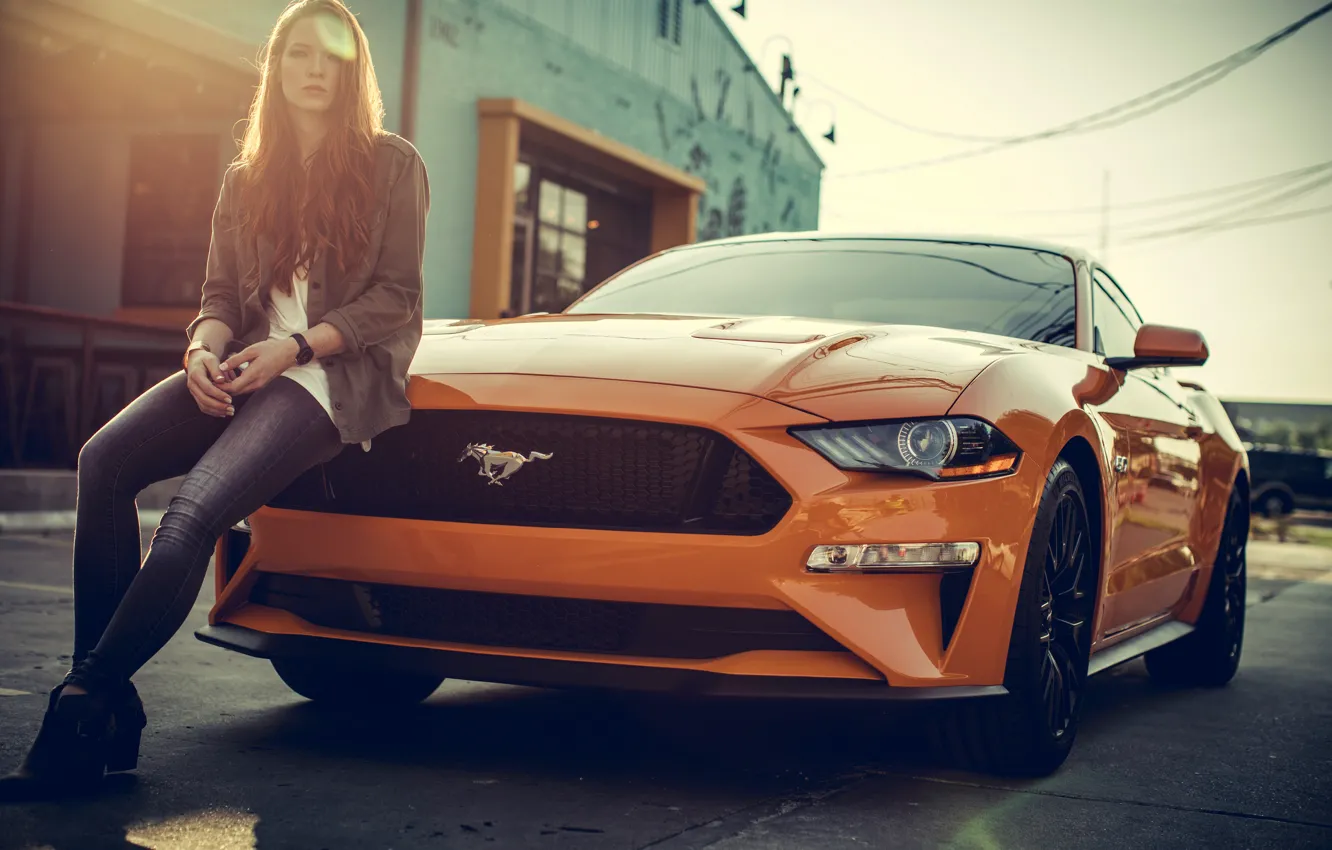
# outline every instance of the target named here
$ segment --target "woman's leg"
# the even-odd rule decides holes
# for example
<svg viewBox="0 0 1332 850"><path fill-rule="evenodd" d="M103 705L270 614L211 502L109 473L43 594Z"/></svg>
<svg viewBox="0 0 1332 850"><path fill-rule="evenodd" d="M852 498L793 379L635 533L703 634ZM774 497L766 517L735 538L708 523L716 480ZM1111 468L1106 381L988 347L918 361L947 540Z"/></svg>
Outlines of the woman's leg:
<svg viewBox="0 0 1332 850"><path fill-rule="evenodd" d="M182 625L199 593L215 540L228 527L268 502L305 470L336 455L342 448L340 435L323 407L301 385L280 377L250 396L187 475L164 515L141 566L96 644L71 672L65 681L92 690L127 680L167 642Z"/></svg>
<svg viewBox="0 0 1332 850"><path fill-rule="evenodd" d="M187 473L231 422L201 413L187 389L183 371L155 385L120 412L86 443L79 456L77 517L74 552L76 668L97 642L139 569L139 523L133 499L148 484ZM139 732L145 722L141 704L128 681L122 679L94 698L61 685L52 691L39 733L16 772L0 778L0 801L43 798L93 787L106 770L130 770L137 760Z"/></svg>
<svg viewBox="0 0 1332 850"><path fill-rule="evenodd" d="M146 486L186 474L229 425L229 421L200 412L189 391L183 370L160 382L128 405L90 438L79 453L76 523L73 552L75 628L73 661L77 666L97 643L141 565L140 525L134 499Z"/></svg>

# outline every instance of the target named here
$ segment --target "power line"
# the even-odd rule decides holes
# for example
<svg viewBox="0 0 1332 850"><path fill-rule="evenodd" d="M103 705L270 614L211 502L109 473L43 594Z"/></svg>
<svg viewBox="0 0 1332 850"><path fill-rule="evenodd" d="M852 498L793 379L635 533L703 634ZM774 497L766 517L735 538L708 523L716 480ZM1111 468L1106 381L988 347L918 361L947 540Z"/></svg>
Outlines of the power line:
<svg viewBox="0 0 1332 850"><path fill-rule="evenodd" d="M1262 211L1310 193L1332 182L1332 169L1324 169L1305 175L1302 179L1259 186L1248 191L1193 208L1128 220L1117 224L1117 229L1132 228L1148 225L1172 224L1199 216L1219 216L1216 220L1223 220L1234 215Z"/></svg>
<svg viewBox="0 0 1332 850"><path fill-rule="evenodd" d="M1005 136L990 136L963 134L929 129L914 125L893 117L867 104L850 94L807 73L802 73L803 78L839 97L869 114L891 125L907 131L938 138L962 141L982 142L986 143L1009 141L1020 137L1011 135Z"/></svg>
<svg viewBox="0 0 1332 850"><path fill-rule="evenodd" d="M1268 186L1204 207L1116 223L1116 230L1129 232L1117 241L1131 241L1140 233L1187 233L1201 231L1211 226L1226 223L1238 215L1253 213L1276 208L1316 191L1332 182L1332 173L1327 173L1283 189L1281 185ZM1043 238L1057 239L1075 237L1092 238L1092 225L1083 229L1043 235ZM1159 229L1133 232L1135 228L1140 228L1145 225L1156 225ZM1201 219L1197 216L1210 216Z"/></svg>
<svg viewBox="0 0 1332 850"><path fill-rule="evenodd" d="M1133 227L1146 224L1156 224L1220 210L1234 205L1260 201L1265 195L1300 183L1306 178L1316 178L1312 182L1315 187L1323 184L1317 178L1332 171L1332 160L1229 184L1173 195L1145 199L1106 207L1092 206L1057 209L995 210L967 210L965 214L999 217L1022 215L1052 215L1107 214L1131 210L1170 206L1213 198L1229 193L1229 197L1221 198L1211 204L1120 223L1120 227ZM1090 231L1079 229L1055 235L1084 235ZM825 209L825 214L835 218L846 218L845 214ZM1253 208L1245 206L1244 212L1251 212Z"/></svg>
<svg viewBox="0 0 1332 850"><path fill-rule="evenodd" d="M1109 206L1111 212L1171 205L1225 194L1234 190L1274 183L1278 184L1292 182L1301 177L1332 169L1332 160L1280 173L1215 187L1171 196L1163 196ZM992 213L998 215L1061 215L1100 214L1104 209L1100 206L1081 207L1060 209L1034 209L1001 211Z"/></svg>
<svg viewBox="0 0 1332 850"><path fill-rule="evenodd" d="M1269 197L1246 204L1240 208L1233 208L1233 204L1247 198L1235 198L1222 202L1222 206L1231 205L1230 209L1200 220L1195 217L1215 211L1207 208L1131 221L1118 225L1131 231L1114 240L1119 244L1129 244L1198 235L1300 219L1332 212L1332 205L1267 216L1253 217L1252 213L1276 208L1312 193L1332 183L1332 172L1288 188ZM1053 233L1025 234L1030 237L1057 242L1072 240L1090 243L1096 240L1097 232L1090 223L1085 229ZM1172 226L1133 231L1145 225L1168 223L1173 221L1180 222ZM1102 233L1101 254L1105 253L1106 234ZM1263 187L1262 192L1269 193L1281 187ZM1239 214L1251 214L1248 218L1236 219ZM1179 221L1183 218L1193 218L1186 223ZM833 217L844 218L840 213Z"/></svg>
<svg viewBox="0 0 1332 850"><path fill-rule="evenodd" d="M893 173L985 155L1019 145L1066 135L1092 132L1110 128L1145 116L1186 98L1215 83L1313 22L1332 11L1330 2L1273 34L1223 59L1175 81L1112 107L1042 131L1006 139L981 147L903 164L832 175L827 179L836 179Z"/></svg>
<svg viewBox="0 0 1332 850"><path fill-rule="evenodd" d="M1332 204L1274 215L1239 219L1222 218L1173 227L1127 234L1116 240L1120 244L1129 244L1158 241L1195 235L1205 235L1218 232L1301 219L1332 212ZM1074 239L1080 239L1090 242L1094 235L1090 228L1084 231L1034 235L1030 237L1058 242Z"/></svg>
<svg viewBox="0 0 1332 850"><path fill-rule="evenodd" d="M1175 236L1189 235L1195 233L1210 233L1243 228L1299 219L1332 213L1332 204L1318 207L1281 214L1237 220L1204 226L1184 227L1158 231L1126 237L1124 241L1133 242L1155 241Z"/></svg>

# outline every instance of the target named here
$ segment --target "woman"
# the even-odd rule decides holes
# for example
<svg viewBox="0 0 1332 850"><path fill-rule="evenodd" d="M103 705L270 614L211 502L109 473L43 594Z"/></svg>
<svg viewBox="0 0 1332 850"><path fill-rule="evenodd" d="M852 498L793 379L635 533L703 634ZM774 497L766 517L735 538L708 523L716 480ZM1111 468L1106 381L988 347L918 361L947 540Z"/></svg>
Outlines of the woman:
<svg viewBox="0 0 1332 850"><path fill-rule="evenodd" d="M52 692L40 731L20 769L0 782L0 797L27 799L95 788L106 773L134 769L145 715L130 678L181 627L201 588L213 545L222 532L278 494L301 473L341 452L407 420L406 371L420 339L422 260L429 191L425 167L412 145L382 129L382 102L363 31L339 0L296 0L282 13L270 36L241 154L226 173L214 216L200 314L189 326L183 370L142 394L93 436L80 452L74 553L75 629L72 670ZM141 564L135 494L155 481L184 475Z"/></svg>

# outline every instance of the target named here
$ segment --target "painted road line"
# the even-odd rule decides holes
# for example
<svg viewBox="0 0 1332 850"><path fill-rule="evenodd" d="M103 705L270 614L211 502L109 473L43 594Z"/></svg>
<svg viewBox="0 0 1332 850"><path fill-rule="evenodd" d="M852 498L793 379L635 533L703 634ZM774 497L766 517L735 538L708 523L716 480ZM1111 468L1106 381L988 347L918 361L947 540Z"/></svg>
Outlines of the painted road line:
<svg viewBox="0 0 1332 850"><path fill-rule="evenodd" d="M37 592L55 593L65 595L72 595L74 589L70 586L57 586L18 582L0 581L0 589L6 589L25 590Z"/></svg>
<svg viewBox="0 0 1332 850"><path fill-rule="evenodd" d="M0 512L0 534L25 534L71 531L75 528L76 512L72 510L64 511L34 511ZM141 530L154 530L163 518L164 510L140 509L139 516Z"/></svg>
<svg viewBox="0 0 1332 850"><path fill-rule="evenodd" d="M0 687L0 697L6 697L31 695L31 692Z"/></svg>
<svg viewBox="0 0 1332 850"><path fill-rule="evenodd" d="M69 586L57 586L18 582L13 582L0 580L0 589L25 590L35 592L50 593L68 596L73 596L73 589ZM197 604L191 607L195 610L208 611L212 608L212 604Z"/></svg>

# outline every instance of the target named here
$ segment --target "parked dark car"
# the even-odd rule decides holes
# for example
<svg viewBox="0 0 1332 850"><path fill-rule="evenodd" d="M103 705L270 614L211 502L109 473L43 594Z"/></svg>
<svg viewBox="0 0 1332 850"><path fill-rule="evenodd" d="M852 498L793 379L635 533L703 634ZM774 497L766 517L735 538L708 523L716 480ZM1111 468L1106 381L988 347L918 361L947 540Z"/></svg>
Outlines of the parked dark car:
<svg viewBox="0 0 1332 850"><path fill-rule="evenodd" d="M1332 451L1297 449L1268 444L1246 444L1252 475L1252 504L1255 511L1270 518L1286 515L1297 509L1314 510L1332 510Z"/></svg>

